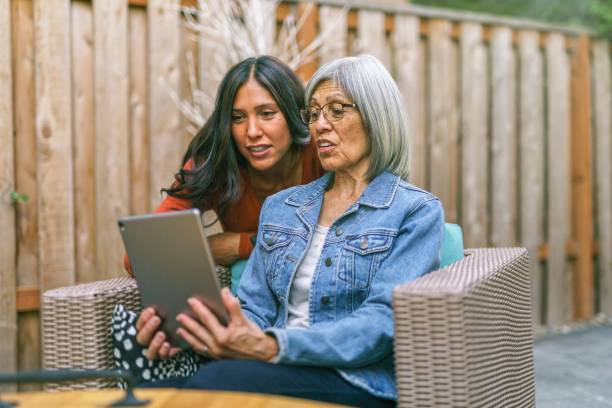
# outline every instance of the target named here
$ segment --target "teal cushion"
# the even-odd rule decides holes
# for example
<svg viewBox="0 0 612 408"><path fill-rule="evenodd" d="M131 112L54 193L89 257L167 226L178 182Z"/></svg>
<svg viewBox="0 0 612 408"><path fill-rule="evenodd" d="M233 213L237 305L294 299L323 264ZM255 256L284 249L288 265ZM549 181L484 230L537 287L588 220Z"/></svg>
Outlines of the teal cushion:
<svg viewBox="0 0 612 408"><path fill-rule="evenodd" d="M440 258L440 268L447 266L454 262L463 258L464 254L463 240L462 229L458 224L446 223L445 225Z"/></svg>
<svg viewBox="0 0 612 408"><path fill-rule="evenodd" d="M242 275L246 267L248 259L241 259L232 264L230 268L231 276L231 286L230 288L233 295L236 296L237 292L238 285L240 281Z"/></svg>
<svg viewBox="0 0 612 408"><path fill-rule="evenodd" d="M445 226L440 258L440 268L444 267L454 262L463 258L464 254L462 230L460 226L456 224L446 223ZM242 275L246 267L247 260L239 260L230 266L231 276L231 291L235 296Z"/></svg>

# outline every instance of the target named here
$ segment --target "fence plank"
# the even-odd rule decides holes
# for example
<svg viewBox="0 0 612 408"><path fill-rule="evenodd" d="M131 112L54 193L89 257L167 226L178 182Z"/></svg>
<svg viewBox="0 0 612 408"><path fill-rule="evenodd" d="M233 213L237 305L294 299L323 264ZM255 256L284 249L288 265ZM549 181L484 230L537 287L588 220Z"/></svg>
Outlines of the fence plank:
<svg viewBox="0 0 612 408"><path fill-rule="evenodd" d="M519 89L520 97L519 104L520 126L519 130L520 138L520 181L519 185L520 207L519 211L520 225L520 243L529 250L534 323L537 326L541 324L542 319L543 281L541 265L537 256L539 246L544 242L544 192L545 188L544 179L545 170L544 139L544 98L543 61L539 46L539 34L534 31L521 31L519 35L520 80Z"/></svg>
<svg viewBox="0 0 612 408"><path fill-rule="evenodd" d="M214 108L214 102L217 88L225 72L228 68L230 59L226 49L222 30L218 29L214 30L215 27L210 27L214 29L205 33L198 33L200 39L199 44L198 62L200 75L199 80L200 88L203 92L200 103L201 103L204 117L208 117ZM199 21L200 25L210 25L211 18L200 8ZM218 9L221 5L221 0L209 0L208 5L210 10Z"/></svg>
<svg viewBox="0 0 612 408"><path fill-rule="evenodd" d="M592 253L593 245L592 164L590 72L590 41L584 33L576 39L576 47L572 56L571 70L571 153L572 237L578 248L578 253L574 265L572 286L574 295L573 310L573 317L578 320L590 318L593 314L594 299L593 294L593 264Z"/></svg>
<svg viewBox="0 0 612 408"><path fill-rule="evenodd" d="M123 258L124 250L116 222L118 218L129 214L128 161L129 157L128 132L128 78L127 17L128 9L127 0L93 1L94 34L95 42L94 56L95 60L95 146L96 212L96 251L98 279L108 278L121 275L123 271Z"/></svg>
<svg viewBox="0 0 612 408"><path fill-rule="evenodd" d="M179 167L183 152L182 147L181 119L179 110L171 98L169 92L180 93L180 40L181 36L180 15L176 8L179 4L177 0L155 0L149 2L148 9L149 67L149 95L150 99L149 112L150 156L150 196L149 201L152 208L157 206L160 201L160 189L169 186L173 179L173 175Z"/></svg>
<svg viewBox="0 0 612 408"><path fill-rule="evenodd" d="M94 79L93 20L91 4L83 2L72 2L71 16L72 22L71 30L72 44L72 74L74 149L75 216L75 235L76 265L77 282L90 282L98 279L96 267L96 212L95 151L96 139L95 134ZM113 138L114 135L109 134L102 136ZM101 125L106 126L107 122L103 120ZM113 181L104 180L108 183Z"/></svg>
<svg viewBox="0 0 612 408"><path fill-rule="evenodd" d="M42 290L75 284L74 240L74 222L72 140L70 44L69 30L70 24L70 2L66 0L50 0L45 2L38 1L34 3L35 28L36 92L37 171L38 189L40 286Z"/></svg>
<svg viewBox="0 0 612 408"><path fill-rule="evenodd" d="M12 1L13 89L20 91L14 93L14 120L15 140L20 140L15 149L15 174L16 190L30 198L26 204L17 206L17 287L38 287L38 228L36 160L31 159L36 151L35 117L34 44L33 3L29 0ZM39 370L41 361L41 348L39 327L40 323L38 313L19 313L18 318L18 370L23 371ZM36 390L42 388L36 384L19 384L19 391Z"/></svg>
<svg viewBox="0 0 612 408"><path fill-rule="evenodd" d="M570 78L569 61L565 48L565 39L562 35L553 33L549 35L546 47L547 72L548 126L548 206L547 210L549 250L546 320L547 325L559 325L571 319L571 277L566 260L565 251L566 243L571 235L568 220L570 220L570 119Z"/></svg>
<svg viewBox="0 0 612 408"><path fill-rule="evenodd" d="M483 42L483 31L481 25L470 23L462 23L461 28L460 44L461 52L461 104L462 108L461 131L462 144L461 177L461 217L465 243L466 247L478 247L487 245L488 229L487 196L488 184L487 159L488 155L487 124L488 99L487 88L487 66L486 51Z"/></svg>
<svg viewBox="0 0 612 408"><path fill-rule="evenodd" d="M319 20L320 32L326 40L322 43L320 51L320 63L322 65L335 59L343 57L347 54L347 10L340 7L325 6L321 5L319 8Z"/></svg>
<svg viewBox="0 0 612 408"><path fill-rule="evenodd" d="M130 175L131 179L130 184L131 197L130 202L130 212L134 214L142 214L150 211L149 174L150 165L149 160L148 103L147 73L148 69L147 50L143 45L147 43L147 18L146 9L132 8L129 12L129 44L130 122Z"/></svg>
<svg viewBox="0 0 612 408"><path fill-rule="evenodd" d="M431 191L440 198L445 208L447 222L458 222L457 203L458 162L457 141L457 125L456 80L455 59L453 47L450 37L451 27L450 22L439 20L430 21L429 62L429 110L428 123L430 147L429 170Z"/></svg>
<svg viewBox="0 0 612 408"><path fill-rule="evenodd" d="M515 63L512 47L512 31L507 28L494 28L492 32L491 47L491 101L492 105L491 124L491 161L492 183L493 187L491 193L491 245L496 246L511 246L515 244L516 238L516 186L516 177L515 102Z"/></svg>
<svg viewBox="0 0 612 408"><path fill-rule="evenodd" d="M593 55L592 76L594 126L595 160L596 166L595 184L597 212L596 216L599 245L599 260L598 264L600 311L612 316L612 182L612 167L610 158L612 157L612 86L610 57L609 52L609 42L605 40L593 41L592 49Z"/></svg>
<svg viewBox="0 0 612 408"><path fill-rule="evenodd" d="M0 94L4 96L0 98L0 155L0 236L2 244L0 250L0 371L14 372L17 368L17 335L16 302L15 258L16 254L15 235L15 217L14 206L11 199L11 192L15 189L13 122L12 76L11 53L11 9L9 0L0 0ZM11 385L1 385L0 391L14 391L15 387Z"/></svg>
<svg viewBox="0 0 612 408"><path fill-rule="evenodd" d="M397 15L395 19L395 31L392 38L393 46L396 51L393 64L396 68L396 80L399 88L403 95L408 113L411 139L411 173L410 182L418 186L426 187L426 160L427 155L425 133L425 106L423 102L425 96L423 85L424 79L423 70L424 62L421 55L419 32L420 28L419 19L411 16Z"/></svg>
<svg viewBox="0 0 612 408"><path fill-rule="evenodd" d="M319 6L315 3L305 3L301 2L297 4L297 21L303 20L303 23L297 33L297 43L299 50L303 52L315 39L317 35L317 27L319 19ZM310 79L316 70L319 63L316 54L306 60L296 67L295 71L298 77L305 83Z"/></svg>
<svg viewBox="0 0 612 408"><path fill-rule="evenodd" d="M389 47L386 40L385 25L385 15L383 12L361 9L358 13L358 33L359 53L368 53L378 58L387 68L391 73L390 54Z"/></svg>

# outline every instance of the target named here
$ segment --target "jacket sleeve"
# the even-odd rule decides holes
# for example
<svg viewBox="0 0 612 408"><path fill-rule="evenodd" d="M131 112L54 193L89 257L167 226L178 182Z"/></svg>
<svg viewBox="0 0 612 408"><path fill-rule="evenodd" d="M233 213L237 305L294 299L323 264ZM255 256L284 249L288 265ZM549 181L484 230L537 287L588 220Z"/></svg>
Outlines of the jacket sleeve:
<svg viewBox="0 0 612 408"><path fill-rule="evenodd" d="M247 265L237 292L244 315L250 320L256 323L260 328L265 329L271 327L274 323L279 310L279 306L273 293L268 284L266 277L261 245L257 243L261 242L261 228L259 228L257 239L255 246L251 255L248 260ZM259 225L269 207L269 200L265 200L260 213Z"/></svg>
<svg viewBox="0 0 612 408"><path fill-rule="evenodd" d="M284 328L270 328L265 331L276 336L279 346L279 353L275 361L280 363L322 366L338 368L350 368L366 366L381 360L391 354L393 344L392 291L395 286L415 279L439 267L439 255L443 233L444 217L442 206L439 200L430 197L404 218L390 253L373 276L369 294L361 306L347 317L337 321L317 324L306 329Z"/></svg>

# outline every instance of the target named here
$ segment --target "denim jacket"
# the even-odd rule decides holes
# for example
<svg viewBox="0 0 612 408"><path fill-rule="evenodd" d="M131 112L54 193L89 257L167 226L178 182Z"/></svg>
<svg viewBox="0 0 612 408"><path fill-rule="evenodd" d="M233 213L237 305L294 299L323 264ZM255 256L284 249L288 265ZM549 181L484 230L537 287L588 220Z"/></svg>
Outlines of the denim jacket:
<svg viewBox="0 0 612 408"><path fill-rule="evenodd" d="M392 399L397 397L393 361L392 289L397 285L412 280L437 268L444 224L443 207L437 198L389 173L382 173L372 180L357 202L348 208L329 228L310 288L308 328L285 328L288 314L288 296L293 277L310 244L319 217L324 193L333 176L330 172L314 182L282 191L268 198L262 208L256 246L249 260L238 291L244 315L277 338L279 348L277 363L335 368L344 379L378 397Z"/></svg>

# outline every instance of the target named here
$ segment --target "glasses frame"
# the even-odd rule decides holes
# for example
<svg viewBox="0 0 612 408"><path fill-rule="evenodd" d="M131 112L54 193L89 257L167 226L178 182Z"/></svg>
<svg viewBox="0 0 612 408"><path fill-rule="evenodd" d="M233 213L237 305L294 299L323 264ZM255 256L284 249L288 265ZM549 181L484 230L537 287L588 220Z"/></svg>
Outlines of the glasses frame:
<svg viewBox="0 0 612 408"><path fill-rule="evenodd" d="M311 121L306 121L303 114L308 113L310 118L310 114L309 110L314 106L305 106L300 109L300 117L303 122L307 125L309 125L315 122L319 119L321 112L323 112L323 115L326 121L330 123L338 121L342 119L346 108L356 108L356 103L350 103L330 102L318 108L319 109L315 108L317 112L316 118ZM342 106L342 115L338 118L329 118L325 112L324 108L333 104L338 104Z"/></svg>

